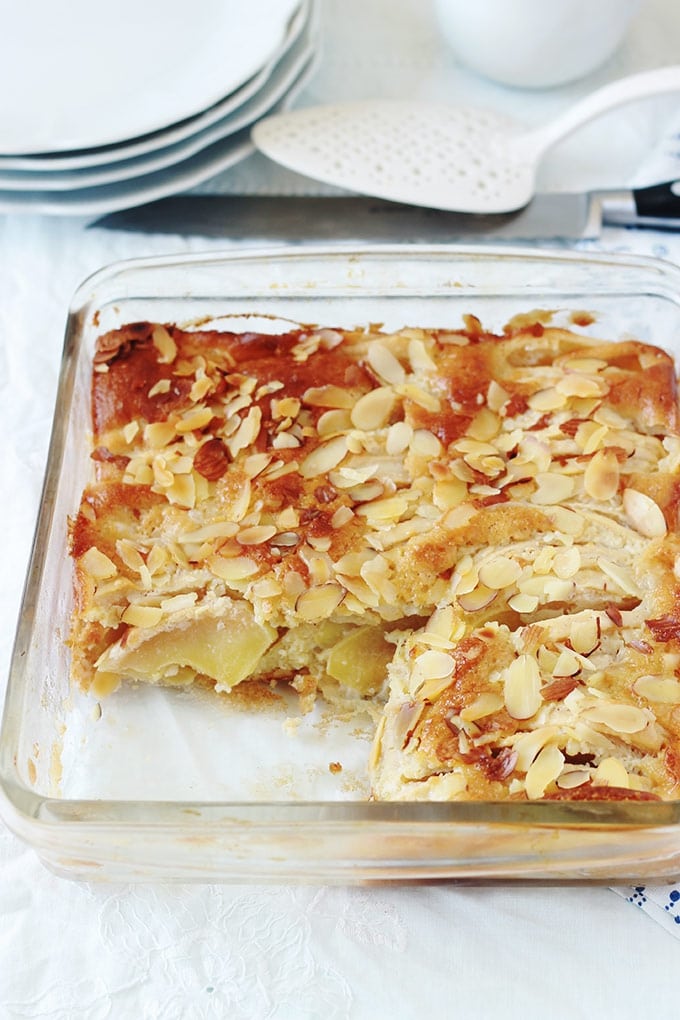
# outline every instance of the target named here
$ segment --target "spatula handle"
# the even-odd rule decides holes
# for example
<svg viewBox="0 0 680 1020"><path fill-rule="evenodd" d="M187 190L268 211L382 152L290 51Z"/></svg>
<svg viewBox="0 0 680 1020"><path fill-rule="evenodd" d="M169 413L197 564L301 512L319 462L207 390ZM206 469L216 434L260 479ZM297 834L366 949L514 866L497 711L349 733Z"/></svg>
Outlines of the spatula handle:
<svg viewBox="0 0 680 1020"><path fill-rule="evenodd" d="M669 66L639 73L614 81L602 87L575 104L563 114L548 124L526 133L525 139L538 155L542 154L556 143L592 119L616 107L641 99L665 93L680 92L680 66Z"/></svg>
<svg viewBox="0 0 680 1020"><path fill-rule="evenodd" d="M671 181L642 188L634 189L633 193L637 212L639 216L677 221L676 228L680 230L680 179Z"/></svg>

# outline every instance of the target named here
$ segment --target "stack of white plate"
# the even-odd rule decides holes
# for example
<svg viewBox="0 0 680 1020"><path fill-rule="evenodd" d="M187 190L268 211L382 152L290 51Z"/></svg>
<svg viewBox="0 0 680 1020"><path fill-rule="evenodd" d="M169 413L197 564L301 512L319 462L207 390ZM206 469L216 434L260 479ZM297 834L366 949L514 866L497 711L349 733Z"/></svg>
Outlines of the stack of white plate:
<svg viewBox="0 0 680 1020"><path fill-rule="evenodd" d="M3 57L0 72L0 212L30 212L58 215L94 215L142 204L197 185L233 165L251 153L250 128L261 117L289 106L313 72L318 46L318 0L120 0L108 5L92 4L91 0L71 0L66 4L33 0L21 4L11 3L3 15Z"/></svg>

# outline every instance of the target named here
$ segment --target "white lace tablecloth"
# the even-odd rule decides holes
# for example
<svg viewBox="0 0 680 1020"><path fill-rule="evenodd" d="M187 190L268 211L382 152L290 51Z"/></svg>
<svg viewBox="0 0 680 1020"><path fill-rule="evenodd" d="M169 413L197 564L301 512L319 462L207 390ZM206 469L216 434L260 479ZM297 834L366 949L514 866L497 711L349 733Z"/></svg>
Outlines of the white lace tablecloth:
<svg viewBox="0 0 680 1020"><path fill-rule="evenodd" d="M678 1017L680 1008L674 977L680 945L680 895L674 887L609 889L604 887L514 887L441 884L365 888L164 886L89 886L52 877L29 850L0 826L0 1018L46 1018L64 1020L119 1018L266 1020L406 1020L418 1016L453 1018L500 1015L505 1018ZM67 305L80 280L102 265L120 258L221 247L204 239L134 235L86 229L85 221L9 216L0 218L0 444L2 567L0 575L0 685L4 683L43 474ZM388 82L383 91L440 96L446 82L500 107L519 103L518 97L445 66L427 3L327 0L326 57L303 102L366 93L378 82ZM554 187L612 185L679 172L680 120L674 129L667 109L642 118L634 111L591 145L574 145L546 170L546 182ZM656 21L646 23L607 73L611 77L630 68L668 62L670 49L680 53L680 17L671 1L649 0ZM600 240L579 247L661 256L680 264L680 235L608 229ZM255 157L210 186L227 190L313 190L307 181L275 173ZM524 96L527 119L539 119L587 87L581 82L568 93Z"/></svg>

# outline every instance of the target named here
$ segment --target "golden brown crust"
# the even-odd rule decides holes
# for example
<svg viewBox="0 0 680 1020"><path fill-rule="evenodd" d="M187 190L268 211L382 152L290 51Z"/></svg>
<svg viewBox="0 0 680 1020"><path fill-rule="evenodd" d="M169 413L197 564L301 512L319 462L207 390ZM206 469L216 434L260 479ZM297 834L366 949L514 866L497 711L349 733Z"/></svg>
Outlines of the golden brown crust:
<svg viewBox="0 0 680 1020"><path fill-rule="evenodd" d="M516 318L499 337L468 316L464 330L296 329L281 335L190 330L150 323L134 323L99 338L93 376L93 478L71 527L76 602L71 637L74 679L103 693L125 677L152 682L208 684L226 690L244 682L287 680L309 700L317 690L378 708L388 693L370 764L375 797L395 798L523 798L603 796L676 796L680 779L680 583L677 577L680 482L680 420L673 362L664 352L635 341L608 343L554 325L551 312Z"/></svg>

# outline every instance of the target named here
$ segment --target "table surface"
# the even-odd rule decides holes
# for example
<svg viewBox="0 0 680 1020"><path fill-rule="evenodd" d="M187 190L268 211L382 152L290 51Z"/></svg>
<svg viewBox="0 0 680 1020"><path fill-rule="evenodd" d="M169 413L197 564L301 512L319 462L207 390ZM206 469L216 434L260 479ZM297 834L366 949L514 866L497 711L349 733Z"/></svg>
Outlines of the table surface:
<svg viewBox="0 0 680 1020"><path fill-rule="evenodd" d="M347 888L141 885L128 887L71 883L50 875L29 849L0 827L0 1018L217 1017L288 1020L433 1016L462 1018L499 1012L506 1018L571 1017L645 1017L669 1018L679 1015L673 976L680 949L664 888L655 918L651 894L589 886L487 886L448 883ZM3 561L0 583L0 683L4 683L42 481L67 308L77 284L102 265L128 257L224 248L224 244L195 237L144 236L90 229L84 219L0 216L0 421L2 478L8 482L0 507ZM387 4L325 0L326 54L319 74L299 103L333 96L343 68L361 65L377 32L388 42L371 74L401 67L403 89L422 65L434 31L429 5L398 0L414 42L412 55L392 21L376 19ZM568 150L546 173L546 187L616 185L678 170L680 147L659 110L652 153L640 150L640 115L622 116L609 149L624 154L607 161L597 157L604 143ZM672 1L650 0L654 24L640 23L637 39L603 74L614 76L630 67L670 61L663 56L680 43L680 13L671 18ZM579 242L581 250L624 251L663 257L680 264L680 235L607 229L597 242ZM601 80L602 74L558 94L513 96L453 68L459 89L525 107L535 121ZM256 157L200 190L316 190L294 175L278 175ZM446 78L428 80L423 93L433 96ZM364 18L359 49L351 34ZM349 93L361 89L361 77L354 76ZM666 49L653 49L660 36Z"/></svg>

